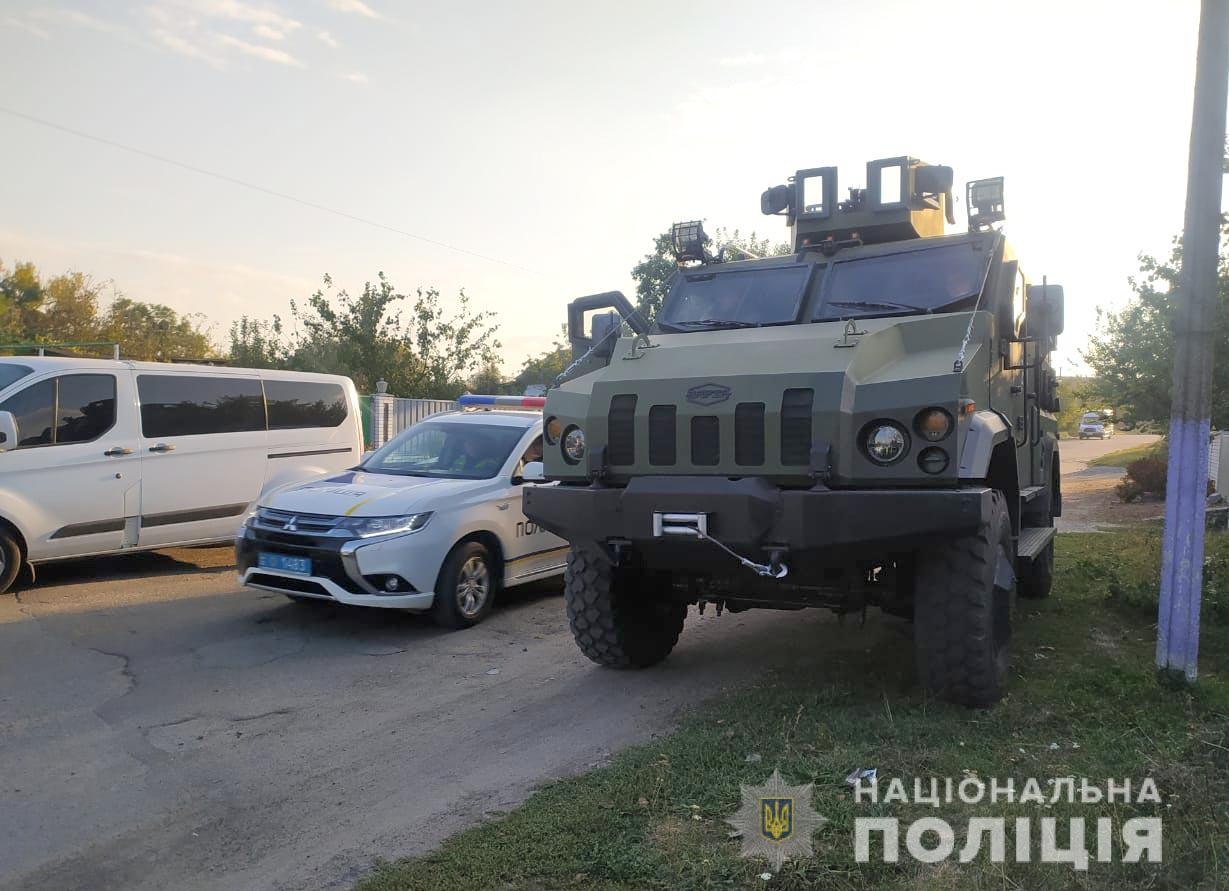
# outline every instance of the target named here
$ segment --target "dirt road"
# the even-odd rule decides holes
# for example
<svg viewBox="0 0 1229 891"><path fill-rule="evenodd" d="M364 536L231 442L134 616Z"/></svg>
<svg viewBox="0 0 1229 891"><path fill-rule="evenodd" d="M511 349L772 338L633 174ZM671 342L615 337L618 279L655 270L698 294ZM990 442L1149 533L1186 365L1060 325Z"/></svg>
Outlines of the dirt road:
<svg viewBox="0 0 1229 891"><path fill-rule="evenodd" d="M751 678L838 631L834 621L820 612L691 616L677 652L659 669L634 673L602 671L580 656L571 640L557 584L514 596L481 627L445 634L422 619L398 613L290 603L280 596L240 589L233 580L228 549L210 549L100 561L45 570L41 585L0 600L0 887L31 889L285 889L346 887L380 857L425 851L456 829L520 802L536 783L598 764L612 752L668 728L683 707Z"/></svg>
<svg viewBox="0 0 1229 891"><path fill-rule="evenodd" d="M1120 434L1108 440L1081 440L1064 438L1060 443L1063 497L1063 515L1055 522L1059 532L1092 532L1105 528L1148 520L1163 513L1163 504L1151 500L1124 505L1114 493L1114 488L1124 475L1124 468L1088 466L1089 461L1111 452L1147 445L1159 440L1160 436L1148 434Z"/></svg>

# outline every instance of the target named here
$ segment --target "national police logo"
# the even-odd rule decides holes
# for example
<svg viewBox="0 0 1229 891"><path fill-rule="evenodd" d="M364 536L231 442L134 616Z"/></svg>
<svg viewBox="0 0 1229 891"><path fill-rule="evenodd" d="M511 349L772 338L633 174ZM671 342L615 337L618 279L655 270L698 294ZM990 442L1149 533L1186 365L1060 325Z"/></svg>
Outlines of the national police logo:
<svg viewBox="0 0 1229 891"><path fill-rule="evenodd" d="M786 785L777 770L772 774L763 786L742 786L743 806L728 822L739 831L742 841L742 855L746 857L762 857L770 863L774 871L779 871L785 859L809 857L812 853L811 834L827 820L814 811L811 803L813 794L812 784L794 787Z"/></svg>

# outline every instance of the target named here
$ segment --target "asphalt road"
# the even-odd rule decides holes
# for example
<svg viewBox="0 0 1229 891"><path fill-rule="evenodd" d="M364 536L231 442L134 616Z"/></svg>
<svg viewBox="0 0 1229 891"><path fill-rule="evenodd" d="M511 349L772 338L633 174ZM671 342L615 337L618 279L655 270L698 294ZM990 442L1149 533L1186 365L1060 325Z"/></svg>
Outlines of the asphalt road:
<svg viewBox="0 0 1229 891"><path fill-rule="evenodd" d="M423 618L392 612L292 603L277 595L241 589L234 581L229 548L148 554L44 567L38 584L0 599L0 888L29 889L285 889L346 887L380 858L424 852L458 829L518 804L537 783L601 763L610 753L668 729L686 707L824 645L824 636L849 634L822 612L690 616L678 649L663 666L637 673L602 671L580 656L570 637L557 583L513 591L485 624L461 633L443 633ZM1124 435L1105 442L1063 440L1064 470L1076 473L1091 456L1138 443Z"/></svg>
<svg viewBox="0 0 1229 891"><path fill-rule="evenodd" d="M278 596L236 586L227 549L206 549L110 559L44 569L39 584L0 601L0 887L31 889L261 889L346 887L379 857L419 853L491 811L510 809L544 779L581 771L673 724L681 709L794 658L836 627L827 614L762 612L691 617L678 649L662 667L634 674L598 669L581 656L570 639L558 583L511 595L484 624L464 632L445 634L420 617L384 611L295 604Z"/></svg>
<svg viewBox="0 0 1229 891"><path fill-rule="evenodd" d="M1082 441L1075 437L1065 437L1060 441L1061 471L1064 476L1077 474L1089 470L1087 462L1097 457L1111 452L1134 448L1158 441L1162 437L1152 434L1134 434L1120 433L1107 440L1088 439ZM1121 476L1121 469L1093 469L1099 472L1103 470L1116 476Z"/></svg>

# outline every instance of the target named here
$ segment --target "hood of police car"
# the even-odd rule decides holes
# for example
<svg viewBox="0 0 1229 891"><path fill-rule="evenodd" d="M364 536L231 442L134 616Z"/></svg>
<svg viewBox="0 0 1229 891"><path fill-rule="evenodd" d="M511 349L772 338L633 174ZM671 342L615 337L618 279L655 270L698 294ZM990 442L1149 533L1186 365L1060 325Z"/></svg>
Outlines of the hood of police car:
<svg viewBox="0 0 1229 891"><path fill-rule="evenodd" d="M325 516L396 516L434 510L490 488L496 480L483 478L477 480L375 473L353 470L278 490L261 499L260 506L288 512Z"/></svg>

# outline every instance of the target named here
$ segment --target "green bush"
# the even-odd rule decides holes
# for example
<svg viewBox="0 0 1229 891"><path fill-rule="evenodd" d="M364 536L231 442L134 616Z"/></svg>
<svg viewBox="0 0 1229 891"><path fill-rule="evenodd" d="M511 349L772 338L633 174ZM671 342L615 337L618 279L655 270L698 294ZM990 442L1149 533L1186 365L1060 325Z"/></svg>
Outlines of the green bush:
<svg viewBox="0 0 1229 891"><path fill-rule="evenodd" d="M1161 446L1142 457L1132 461L1126 466L1126 473L1121 483L1116 487L1115 492L1123 502L1131 502L1146 494L1164 498L1167 482L1167 448Z"/></svg>

